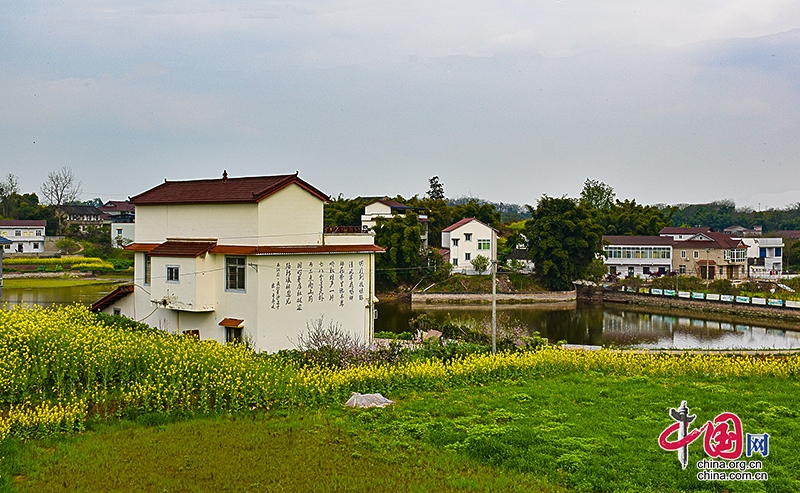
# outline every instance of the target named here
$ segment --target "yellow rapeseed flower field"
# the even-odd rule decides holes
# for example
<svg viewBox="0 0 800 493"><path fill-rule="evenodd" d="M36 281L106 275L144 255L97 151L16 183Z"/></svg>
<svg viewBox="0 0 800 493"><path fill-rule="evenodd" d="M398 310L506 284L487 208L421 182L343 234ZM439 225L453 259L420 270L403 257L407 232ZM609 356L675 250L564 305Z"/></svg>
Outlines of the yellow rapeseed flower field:
<svg viewBox="0 0 800 493"><path fill-rule="evenodd" d="M130 409L146 412L200 411L205 412L233 412L289 406L307 406L343 402L351 391L388 393L403 389L433 389L485 383L502 379L589 371L610 375L636 375L659 376L702 375L731 377L754 376L793 378L800 377L800 357L756 357L713 355L685 355L675 356L604 351L578 352L553 347L527 352L470 355L447 363L437 360L412 361L407 363L356 366L343 369L301 367L286 358L254 353L239 345L226 345L158 332L126 330L106 325L84 307L75 305L55 308L15 308L0 311L0 439L9 434L29 436L75 430L93 416L121 415Z"/></svg>

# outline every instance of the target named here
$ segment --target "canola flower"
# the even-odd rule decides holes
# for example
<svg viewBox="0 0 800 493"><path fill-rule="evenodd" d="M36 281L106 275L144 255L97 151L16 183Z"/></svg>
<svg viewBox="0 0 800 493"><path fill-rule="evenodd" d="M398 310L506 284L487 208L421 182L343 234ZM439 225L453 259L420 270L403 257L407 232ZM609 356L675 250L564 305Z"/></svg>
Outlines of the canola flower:
<svg viewBox="0 0 800 493"><path fill-rule="evenodd" d="M85 422L95 416L121 415L130 409L146 412L198 411L203 412L233 412L291 406L314 406L343 402L351 391L389 393L406 389L438 389L534 376L550 376L573 372L594 372L605 375L759 377L800 378L800 356L764 357L687 354L677 356L606 351L569 351L556 347L527 352L471 355L447 362L432 359L395 364L364 365L340 369L299 366L275 355L256 354L239 345L223 345L155 331L128 330L108 326L81 305L51 308L19 308L0 311L0 440L10 434L23 437L80 430Z"/></svg>

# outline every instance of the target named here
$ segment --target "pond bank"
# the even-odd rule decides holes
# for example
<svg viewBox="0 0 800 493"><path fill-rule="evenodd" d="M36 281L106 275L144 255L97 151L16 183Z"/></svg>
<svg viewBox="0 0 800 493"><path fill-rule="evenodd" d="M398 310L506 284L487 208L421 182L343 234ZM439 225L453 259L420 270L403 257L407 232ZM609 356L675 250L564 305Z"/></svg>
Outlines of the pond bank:
<svg viewBox="0 0 800 493"><path fill-rule="evenodd" d="M411 300L412 304L468 304L475 305L490 304L492 300L492 293L423 293L415 292L411 294ZM497 293L496 298L498 304L528 304L562 302L576 301L577 297L577 291L558 291L554 292L516 293Z"/></svg>
<svg viewBox="0 0 800 493"><path fill-rule="evenodd" d="M795 322L800 322L800 309L783 307L767 306L728 302L655 295L617 291L607 291L600 288L588 287L581 287L578 291L578 299L582 301L608 303L622 303L630 305L635 305L666 308L672 308L703 312L710 312L729 315L751 317L764 317Z"/></svg>

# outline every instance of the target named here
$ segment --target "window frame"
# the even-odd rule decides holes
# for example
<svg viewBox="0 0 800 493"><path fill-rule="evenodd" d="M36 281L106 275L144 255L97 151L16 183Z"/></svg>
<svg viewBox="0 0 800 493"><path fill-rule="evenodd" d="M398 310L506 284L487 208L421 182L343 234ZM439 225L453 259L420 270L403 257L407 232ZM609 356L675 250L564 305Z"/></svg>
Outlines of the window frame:
<svg viewBox="0 0 800 493"><path fill-rule="evenodd" d="M166 282L172 284L180 284L180 265L167 264L166 267ZM172 274L171 276L171 271L175 272L174 280Z"/></svg>
<svg viewBox="0 0 800 493"><path fill-rule="evenodd" d="M477 242L477 250L482 251L480 250L491 251L491 239L478 239Z"/></svg>
<svg viewBox="0 0 800 493"><path fill-rule="evenodd" d="M246 256L225 256L225 291L242 293L246 292L246 279L247 281L246 271L247 263ZM231 269L237 270L235 287L231 287ZM241 261L241 265L235 265L231 263L234 261ZM239 278L239 274L241 274L241 281Z"/></svg>
<svg viewBox="0 0 800 493"><path fill-rule="evenodd" d="M465 252L465 261L471 261L471 252Z"/></svg>
<svg viewBox="0 0 800 493"><path fill-rule="evenodd" d="M467 242L471 242L472 240L472 233L464 233L464 241Z"/></svg>
<svg viewBox="0 0 800 493"><path fill-rule="evenodd" d="M152 257L148 254L144 252L144 278L143 285L150 285L152 281Z"/></svg>
<svg viewBox="0 0 800 493"><path fill-rule="evenodd" d="M452 246L457 247L458 247L459 239L460 238L452 238Z"/></svg>

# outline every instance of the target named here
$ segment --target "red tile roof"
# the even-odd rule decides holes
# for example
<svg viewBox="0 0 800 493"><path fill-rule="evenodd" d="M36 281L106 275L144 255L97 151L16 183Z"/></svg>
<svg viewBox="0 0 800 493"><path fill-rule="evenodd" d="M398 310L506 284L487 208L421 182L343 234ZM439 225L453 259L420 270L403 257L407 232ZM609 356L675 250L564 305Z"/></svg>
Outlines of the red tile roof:
<svg viewBox="0 0 800 493"><path fill-rule="evenodd" d="M694 248L698 249L705 248L720 248L724 249L747 248L745 244L739 239L737 239L723 233L709 232L702 232L701 234L710 238L710 240L694 240L676 241L674 244L675 248Z"/></svg>
<svg viewBox="0 0 800 493"><path fill-rule="evenodd" d="M465 224L466 224L474 220L474 218L464 218L442 230L442 232L450 232Z"/></svg>
<svg viewBox="0 0 800 493"><path fill-rule="evenodd" d="M667 236L621 236L610 235L601 237L611 245L631 245L638 246L659 245L670 246L674 244L674 238Z"/></svg>
<svg viewBox="0 0 800 493"><path fill-rule="evenodd" d="M31 227L46 227L46 220L0 220L0 226L11 227L17 226L24 227L26 226Z"/></svg>
<svg viewBox="0 0 800 493"><path fill-rule="evenodd" d="M213 254L254 255L278 255L328 253L381 253L386 250L376 245L368 245L346 244L344 245L291 246L253 246L219 245L214 247L209 251Z"/></svg>
<svg viewBox="0 0 800 493"><path fill-rule="evenodd" d="M103 205L97 208L104 212L113 212L117 211L122 212L134 212L135 206L131 203L127 201L108 201Z"/></svg>
<svg viewBox="0 0 800 493"><path fill-rule="evenodd" d="M216 246L216 242L184 241L172 241L168 241L149 251L149 256L180 257L197 257L207 252Z"/></svg>
<svg viewBox="0 0 800 493"><path fill-rule="evenodd" d="M160 245L156 243L132 243L128 245L123 247L123 249L132 251L137 252L149 252Z"/></svg>
<svg viewBox="0 0 800 493"><path fill-rule="evenodd" d="M101 311L129 294L134 292L134 285L123 285L118 287L113 291L91 305L91 311L96 312Z"/></svg>
<svg viewBox="0 0 800 493"><path fill-rule="evenodd" d="M329 197L295 175L283 175L252 177L228 178L226 174L220 179L197 180L165 182L151 189L131 198L130 202L136 205L171 204L228 203L255 203L292 184L296 184L321 200L328 202Z"/></svg>

